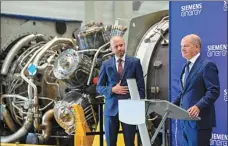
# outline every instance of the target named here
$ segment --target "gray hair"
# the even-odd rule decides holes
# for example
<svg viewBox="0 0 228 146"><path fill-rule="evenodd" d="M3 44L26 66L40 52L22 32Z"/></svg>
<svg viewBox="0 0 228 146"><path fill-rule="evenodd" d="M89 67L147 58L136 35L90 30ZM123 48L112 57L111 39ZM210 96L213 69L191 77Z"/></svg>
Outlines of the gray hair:
<svg viewBox="0 0 228 146"><path fill-rule="evenodd" d="M195 34L191 34L187 35L182 39L187 38L191 39L192 43L196 45L199 45L199 48L201 48L201 40L199 36Z"/></svg>

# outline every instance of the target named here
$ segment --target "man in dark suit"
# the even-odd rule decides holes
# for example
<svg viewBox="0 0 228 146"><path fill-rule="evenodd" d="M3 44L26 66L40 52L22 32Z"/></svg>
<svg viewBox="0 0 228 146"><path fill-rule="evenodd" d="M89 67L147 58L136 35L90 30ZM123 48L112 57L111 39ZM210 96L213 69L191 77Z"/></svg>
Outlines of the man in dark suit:
<svg viewBox="0 0 228 146"><path fill-rule="evenodd" d="M180 91L177 97L173 103L185 109L189 112L189 117L196 117L198 116L202 119L199 121L180 121L182 132L182 138L184 146L210 146L210 140L212 131L212 127L216 126L215 108L214 103L219 96L220 92L220 86L217 66L212 62L206 59L203 59L201 55L200 56L201 42L200 37L194 34L190 34L182 38L181 45L181 49L182 55L187 61L182 71L180 79Z"/></svg>
<svg viewBox="0 0 228 146"><path fill-rule="evenodd" d="M135 78L138 83L139 94L141 98L145 98L145 87L144 83L142 67L139 59L125 55L125 44L123 38L119 36L114 36L116 37L111 38L110 43L111 48L115 56L108 60L103 62L102 66L100 70L99 77L96 89L99 94L104 95L105 99L104 116L105 134L107 146L116 146L117 140L117 136L119 129L118 108L118 100L131 98L128 90L126 78ZM125 145L128 146L134 146L134 139L136 131L136 125L131 125L121 122L124 137Z"/></svg>

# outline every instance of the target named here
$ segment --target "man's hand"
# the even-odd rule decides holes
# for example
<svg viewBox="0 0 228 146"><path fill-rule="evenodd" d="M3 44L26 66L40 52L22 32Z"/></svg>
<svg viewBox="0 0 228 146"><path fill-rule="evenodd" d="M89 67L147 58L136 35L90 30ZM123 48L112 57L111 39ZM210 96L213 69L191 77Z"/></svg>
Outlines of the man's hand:
<svg viewBox="0 0 228 146"><path fill-rule="evenodd" d="M189 117L191 118L198 117L198 116L200 112L199 108L195 105L191 107L187 110L189 113Z"/></svg>
<svg viewBox="0 0 228 146"><path fill-rule="evenodd" d="M128 86L120 86L121 82L120 80L119 82L116 86L112 87L112 92L116 94L120 94L123 95L128 93Z"/></svg>

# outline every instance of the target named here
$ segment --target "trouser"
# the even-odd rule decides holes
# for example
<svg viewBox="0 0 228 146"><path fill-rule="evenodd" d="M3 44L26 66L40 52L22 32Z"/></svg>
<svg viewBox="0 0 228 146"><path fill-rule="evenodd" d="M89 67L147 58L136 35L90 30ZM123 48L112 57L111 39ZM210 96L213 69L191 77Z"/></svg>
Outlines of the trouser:
<svg viewBox="0 0 228 146"><path fill-rule="evenodd" d="M182 140L183 146L210 146L210 140L212 131L211 127L210 129L202 129L192 128L189 122L187 121L184 122L183 121L181 125L182 129Z"/></svg>
<svg viewBox="0 0 228 146"><path fill-rule="evenodd" d="M136 126L134 125L130 125L119 121L118 116L118 115L114 116L106 116L104 117L105 131L105 135L107 146L116 146L117 144L117 139L119 128L120 122L123 130L123 131L125 146L134 146L134 141L136 130Z"/></svg>

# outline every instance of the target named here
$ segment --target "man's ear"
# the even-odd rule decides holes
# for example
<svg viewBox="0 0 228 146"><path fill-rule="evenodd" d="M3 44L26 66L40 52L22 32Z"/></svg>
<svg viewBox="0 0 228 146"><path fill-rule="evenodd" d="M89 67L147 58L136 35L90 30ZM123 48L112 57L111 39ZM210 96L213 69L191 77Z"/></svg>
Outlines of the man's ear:
<svg viewBox="0 0 228 146"><path fill-rule="evenodd" d="M200 45L198 44L196 45L197 51L201 52L200 51Z"/></svg>

